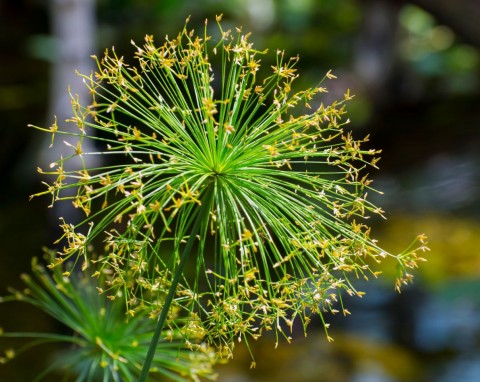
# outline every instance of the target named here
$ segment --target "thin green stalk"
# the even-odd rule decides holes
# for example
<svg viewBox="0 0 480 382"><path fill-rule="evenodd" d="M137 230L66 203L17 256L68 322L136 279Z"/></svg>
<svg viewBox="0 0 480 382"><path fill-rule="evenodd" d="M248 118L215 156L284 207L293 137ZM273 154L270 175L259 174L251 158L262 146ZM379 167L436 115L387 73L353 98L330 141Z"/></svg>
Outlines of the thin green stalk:
<svg viewBox="0 0 480 382"><path fill-rule="evenodd" d="M184 267L189 257L195 240L204 221L205 211L208 211L208 204L206 205L202 205L201 209L194 224L184 249L178 266L176 270L161 312L149 347L147 355L145 359L140 377L138 382L145 382L147 379L161 333L165 325L166 319L178 286L181 276L182 276Z"/></svg>

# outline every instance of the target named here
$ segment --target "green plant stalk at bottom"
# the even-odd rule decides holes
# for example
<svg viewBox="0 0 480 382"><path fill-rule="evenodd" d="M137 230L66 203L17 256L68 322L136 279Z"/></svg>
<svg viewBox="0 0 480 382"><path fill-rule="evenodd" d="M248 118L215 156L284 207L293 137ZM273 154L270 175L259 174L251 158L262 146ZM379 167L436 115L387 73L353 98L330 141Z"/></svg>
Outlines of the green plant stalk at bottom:
<svg viewBox="0 0 480 382"><path fill-rule="evenodd" d="M155 329L142 370L139 380L139 382L146 382L161 333L165 325L166 319L178 285L183 272L184 267L192 249L196 236L200 229L206 209L208 212L208 206L202 206L192 229L189 237L180 259L180 261L173 278L166 298Z"/></svg>

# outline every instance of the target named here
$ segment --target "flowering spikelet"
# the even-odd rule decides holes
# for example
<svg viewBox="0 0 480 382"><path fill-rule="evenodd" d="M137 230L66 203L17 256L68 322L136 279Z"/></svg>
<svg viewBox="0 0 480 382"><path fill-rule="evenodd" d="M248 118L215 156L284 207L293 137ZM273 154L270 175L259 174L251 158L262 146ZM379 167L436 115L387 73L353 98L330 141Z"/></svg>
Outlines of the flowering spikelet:
<svg viewBox="0 0 480 382"><path fill-rule="evenodd" d="M212 38L205 32L199 35L185 27L176 37L157 47L152 36L146 36L144 45L135 45L136 66L129 64L112 49L97 61L98 71L82 77L92 96L91 105L81 106L72 95L74 117L69 120L78 126L78 145L72 148L72 156L100 155L113 159L103 167L67 172L62 164L70 158L59 159L50 173L58 178L44 193L52 194L55 200L71 198L74 205L86 212L87 234L77 233L79 227L63 223L64 235L69 244L59 255L58 263L71 256L82 256L86 265L91 262L85 247L97 236L105 239L106 255L97 261L112 271L111 290L122 290L133 310L140 300L156 314L162 309L162 302L179 262L182 247L190 236L195 235L194 256L190 257L191 268L184 273L173 304L195 323L193 331L220 345L221 352L228 353L234 339L257 337L269 329L289 337L285 331L297 316L306 326L310 314L342 310L340 291L361 296L352 283L351 278L377 276L369 266L387 256L396 257L402 270L398 285L409 275L405 268L416 264L416 248L396 256L383 251L370 236L370 229L364 222L369 215L381 215L382 211L367 200L367 194L371 189L366 168L376 165L378 151L362 148L363 140L356 140L345 129L345 102L352 98L348 91L342 99L325 106L318 99L327 88L320 86L297 92L293 91L298 57L286 58L283 51L273 53L276 64L267 69L261 67L261 57L267 57L267 51L256 51L247 34L222 29L219 16L217 37ZM99 152L83 152L81 145L84 138L98 141ZM61 193L65 188L75 188L79 191L73 198ZM67 134L55 125L55 129L42 129L57 135ZM323 80L336 78L330 71Z"/></svg>

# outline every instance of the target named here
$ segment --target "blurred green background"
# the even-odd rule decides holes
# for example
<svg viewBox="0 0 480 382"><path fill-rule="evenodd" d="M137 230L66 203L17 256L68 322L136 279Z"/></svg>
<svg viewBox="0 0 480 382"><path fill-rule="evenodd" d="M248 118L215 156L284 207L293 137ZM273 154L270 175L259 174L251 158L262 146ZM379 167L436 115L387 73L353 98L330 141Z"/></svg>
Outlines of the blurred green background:
<svg viewBox="0 0 480 382"><path fill-rule="evenodd" d="M330 317L334 342L328 344L319 324L314 322L306 339L299 330L292 343L274 348L274 341L267 336L254 347L257 369L249 370L250 358L240 346L234 360L218 368L220 382L267 381L396 382L400 381L471 382L480 380L480 20L480 3L476 0L224 0L1 0L0 9L0 295L6 295L8 286L22 287L18 275L29 270L31 256L37 256L58 237L57 217L73 213L68 209L48 209L48 198L27 199L29 195L42 189L35 167L48 161L48 138L26 124L49 126L55 113L60 122L69 116L67 86L81 93L73 69L88 72L93 62L87 57L113 45L121 55L132 56L131 39L141 42L145 34L153 34L160 43L166 34L175 35L190 14L192 27L202 28L205 20L223 12L225 28L242 25L259 49L285 49L287 54L300 56L300 87L314 86L330 68L339 78L330 85L326 103L342 95L348 87L356 96L348 108L355 136L370 135L371 146L383 150L380 170L372 174L376 188L386 193L371 198L387 211L387 221L374 222L374 235L389 252L403 249L418 233L428 234L431 249L428 260L416 274L416 282L399 295L393 292L392 270L386 264L383 278L360 286L368 293L362 300L350 299L346 301L351 317ZM18 303L0 304L0 326L9 331L63 330L59 325L31 308ZM58 348L50 347L28 351L6 366L0 365L0 381L30 381ZM0 352L11 345L0 340Z"/></svg>

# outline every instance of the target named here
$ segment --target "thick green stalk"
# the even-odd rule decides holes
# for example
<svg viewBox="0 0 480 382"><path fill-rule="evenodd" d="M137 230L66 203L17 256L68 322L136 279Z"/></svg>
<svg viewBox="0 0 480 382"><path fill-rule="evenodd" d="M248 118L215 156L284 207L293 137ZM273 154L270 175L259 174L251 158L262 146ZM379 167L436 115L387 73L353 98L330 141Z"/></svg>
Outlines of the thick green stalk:
<svg viewBox="0 0 480 382"><path fill-rule="evenodd" d="M165 325L166 319L178 285L183 272L184 267L191 252L195 240L200 230L200 228L206 217L206 210L208 214L208 205L203 204L196 218L189 237L185 246L178 266L176 270L163 307L156 326L142 370L139 380L139 382L146 382L161 333Z"/></svg>

